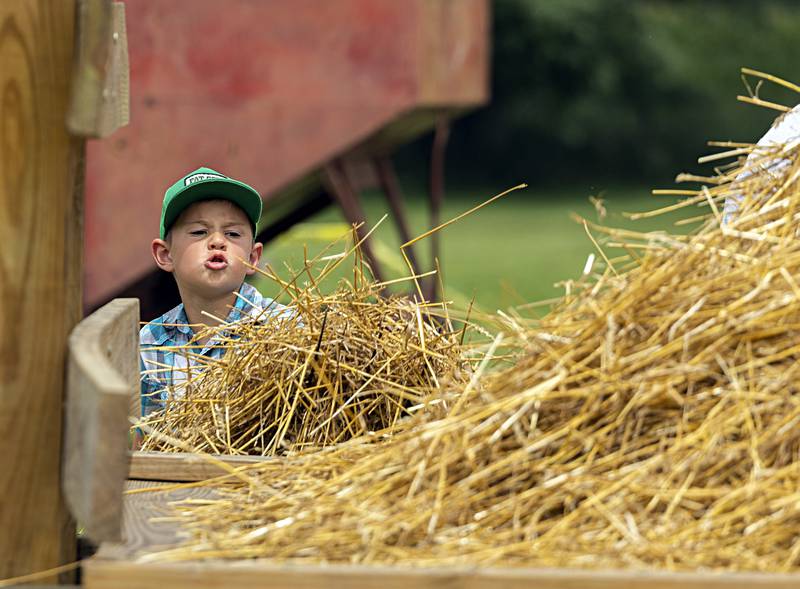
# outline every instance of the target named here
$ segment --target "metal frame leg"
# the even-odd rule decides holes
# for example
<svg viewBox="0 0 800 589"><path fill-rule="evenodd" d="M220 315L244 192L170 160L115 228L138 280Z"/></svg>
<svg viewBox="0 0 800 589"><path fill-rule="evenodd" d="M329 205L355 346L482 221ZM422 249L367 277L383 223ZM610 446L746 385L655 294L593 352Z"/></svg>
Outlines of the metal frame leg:
<svg viewBox="0 0 800 589"><path fill-rule="evenodd" d="M341 159L337 159L325 166L325 173L333 195L341 208L348 222L355 225L362 224L366 219L360 200L348 176L347 171ZM375 279L379 282L383 282L383 275L379 262L374 253L368 240L362 242L361 249L367 259ZM367 232L363 225L357 229L358 239L363 240Z"/></svg>
<svg viewBox="0 0 800 589"><path fill-rule="evenodd" d="M450 122L448 117L442 113L437 119L434 135L431 156L429 195L430 199L430 221L431 227L438 227L441 222L441 209L444 199L444 176L445 154L450 132ZM439 232L430 235L431 243L431 258L434 265L438 259L441 267ZM433 275L427 285L426 294L428 300L435 300L439 295L439 277Z"/></svg>

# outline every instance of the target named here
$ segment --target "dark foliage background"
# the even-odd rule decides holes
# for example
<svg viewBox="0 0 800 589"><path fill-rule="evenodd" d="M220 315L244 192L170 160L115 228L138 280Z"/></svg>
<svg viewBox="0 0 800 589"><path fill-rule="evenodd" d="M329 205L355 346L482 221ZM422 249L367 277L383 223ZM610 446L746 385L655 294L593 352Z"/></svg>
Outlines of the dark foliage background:
<svg viewBox="0 0 800 589"><path fill-rule="evenodd" d="M454 126L448 153L448 181L457 184L509 184L524 180L533 184L574 183L582 180L663 183L680 171L696 168L696 157L705 152L707 139L751 140L763 133L778 113L736 102L735 95L748 93L739 75L742 65L800 82L800 1L790 0L498 0L493 3L492 103L460 120ZM430 143L429 136L409 146L401 156L422 173ZM800 96L768 85L759 90L760 97L792 105L800 101Z"/></svg>

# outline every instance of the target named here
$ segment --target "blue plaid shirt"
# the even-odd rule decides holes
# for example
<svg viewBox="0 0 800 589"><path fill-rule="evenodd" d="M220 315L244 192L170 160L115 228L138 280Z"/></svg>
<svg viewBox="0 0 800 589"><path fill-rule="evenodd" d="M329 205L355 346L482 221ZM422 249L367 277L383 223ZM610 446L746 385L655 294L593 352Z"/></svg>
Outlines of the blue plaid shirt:
<svg viewBox="0 0 800 589"><path fill-rule="evenodd" d="M180 384L185 382L188 372L198 369L198 360L187 356L187 351L191 355L199 354L212 359L221 358L225 348L214 347L214 339L209 340L202 348L198 345L191 348L186 348L195 335L189 323L182 303L160 317L146 324L140 331L140 356L142 416L162 407L168 395L182 395ZM248 317L261 321L276 316L294 316L294 311L261 294L256 288L243 282L234 306L229 313L225 323L232 323Z"/></svg>

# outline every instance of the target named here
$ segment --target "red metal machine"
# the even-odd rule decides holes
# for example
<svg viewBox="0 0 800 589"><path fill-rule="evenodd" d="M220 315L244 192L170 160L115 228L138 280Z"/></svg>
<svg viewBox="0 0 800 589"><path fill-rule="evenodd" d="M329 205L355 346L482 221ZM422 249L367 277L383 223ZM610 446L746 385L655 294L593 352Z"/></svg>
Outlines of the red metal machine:
<svg viewBox="0 0 800 589"><path fill-rule="evenodd" d="M441 198L441 161L449 119L488 100L489 0L152 0L127 2L131 124L108 139L89 143L87 154L85 232L85 304L90 309L123 294L140 296L145 319L174 303L165 293L172 283L154 271L148 245L156 233L164 188L187 171L203 164L248 182L264 195L266 223L260 237L266 240L335 201L351 222L361 216L357 191L375 180L384 188L403 232L397 188L390 157L396 147L437 126L432 183L434 206ZM372 174L354 173L367 168Z"/></svg>

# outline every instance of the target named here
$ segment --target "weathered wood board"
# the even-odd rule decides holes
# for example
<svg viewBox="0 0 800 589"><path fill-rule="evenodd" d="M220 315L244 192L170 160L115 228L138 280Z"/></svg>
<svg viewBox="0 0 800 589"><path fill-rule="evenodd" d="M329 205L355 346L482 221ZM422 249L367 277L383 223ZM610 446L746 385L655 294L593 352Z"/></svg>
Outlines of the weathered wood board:
<svg viewBox="0 0 800 589"><path fill-rule="evenodd" d="M129 123L129 71L124 3L107 0L79 0L77 16L80 35L76 47L71 99L66 121L68 127L73 134L85 137L105 137Z"/></svg>
<svg viewBox="0 0 800 589"><path fill-rule="evenodd" d="M213 562L173 564L139 564L128 561L95 559L85 566L85 587L97 589L148 589L158 586L180 589L218 587L277 589L281 588L304 589L342 588L363 589L537 589L706 589L797 588L800 584L800 577L788 575L638 572L620 571L590 571L547 569L482 569L465 567L451 568L376 567L341 565L286 565L257 561Z"/></svg>
<svg viewBox="0 0 800 589"><path fill-rule="evenodd" d="M150 521L151 519L165 516L170 514L169 503L188 498L200 499L213 497L215 493L207 488L197 487L175 489L175 484L150 481L127 481L125 488L126 492L123 502L122 523L124 543L105 542L99 547L98 556L103 558L124 560L130 558L141 550L171 546L180 540L177 525ZM144 490L163 488L165 491L139 492Z"/></svg>
<svg viewBox="0 0 800 589"><path fill-rule="evenodd" d="M70 335L68 342L67 385L65 416L65 433L62 465L64 474L62 484L68 505L88 537L97 542L120 539L122 503L121 496L127 472L128 412L132 395L138 392L138 301L134 299L115 299L79 323Z"/></svg>
<svg viewBox="0 0 800 589"><path fill-rule="evenodd" d="M188 482L205 480L227 474L228 470L219 465L218 460L234 468L255 465L271 459L267 457L249 456L231 456L215 455L211 457L213 461L201 456L183 453L143 452L131 452L128 479L151 481L173 481Z"/></svg>

